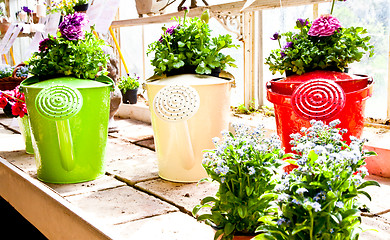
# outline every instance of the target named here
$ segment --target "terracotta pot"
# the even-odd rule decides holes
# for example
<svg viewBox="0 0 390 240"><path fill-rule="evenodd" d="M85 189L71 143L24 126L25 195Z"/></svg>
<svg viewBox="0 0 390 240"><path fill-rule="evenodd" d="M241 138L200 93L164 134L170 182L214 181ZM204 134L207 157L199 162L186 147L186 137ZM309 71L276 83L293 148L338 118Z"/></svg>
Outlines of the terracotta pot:
<svg viewBox="0 0 390 240"><path fill-rule="evenodd" d="M145 14L149 14L156 13L161 9L167 4L168 0L135 0L136 4L137 11L139 15Z"/></svg>
<svg viewBox="0 0 390 240"><path fill-rule="evenodd" d="M371 151L375 151L377 154L377 156L371 156L367 158L366 157L365 163L366 161L366 169L367 167L369 173L375 175L389 178L390 176L390 166L389 162L390 156L390 149L386 149L377 147L373 147L365 145L364 149Z"/></svg>
<svg viewBox="0 0 390 240"><path fill-rule="evenodd" d="M9 28L11 24L12 23L7 22L9 21L4 20L3 22L0 22L0 31L3 36L7 31Z"/></svg>

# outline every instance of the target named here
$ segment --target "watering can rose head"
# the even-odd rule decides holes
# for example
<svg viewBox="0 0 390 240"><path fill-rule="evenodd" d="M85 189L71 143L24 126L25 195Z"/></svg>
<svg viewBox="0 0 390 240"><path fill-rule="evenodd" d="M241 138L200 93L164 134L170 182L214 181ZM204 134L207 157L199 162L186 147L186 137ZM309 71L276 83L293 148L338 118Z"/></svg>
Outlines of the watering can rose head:
<svg viewBox="0 0 390 240"><path fill-rule="evenodd" d="M89 79L94 79L98 76L107 75L107 63L109 59L109 55L104 53L102 47L106 45L103 40L97 38L88 28L88 21L87 16L83 13L76 13L71 15L65 16L63 22L59 25L59 30L56 36L49 35L48 38L42 40L39 45L39 50L33 54L31 58L27 62L30 67L30 72L41 79L46 79L55 76L74 76L78 78Z"/></svg>
<svg viewBox="0 0 390 240"><path fill-rule="evenodd" d="M329 69L343 71L351 63L361 60L365 53L369 51L369 57L373 56L373 46L369 43L370 37L366 35L366 30L361 27L355 27L343 28L339 20L330 14L325 14L311 22L307 19L297 19L295 28L299 31L282 33L275 33L270 40L278 40L279 49L272 50L270 55L266 59L265 64L269 65L270 71L274 74L279 71L282 74L287 71L300 75L306 72L323 69ZM332 1L332 11L333 9L334 1Z"/></svg>
<svg viewBox="0 0 390 240"><path fill-rule="evenodd" d="M168 28L164 26L162 27L163 33L158 40L149 45L148 54L154 53L154 58L150 61L154 68L155 74L160 75L170 73L172 76L175 70L180 69L181 73L185 72L203 74L211 74L213 69L224 69L228 66L236 67L234 60L231 56L221 53L222 49L237 48L237 45L233 44L232 39L230 35L221 35L211 38L211 31L208 24L209 18L209 14L206 10L200 18L196 17L192 18L187 17L188 9L184 9L184 18L178 17L173 18L177 23Z"/></svg>

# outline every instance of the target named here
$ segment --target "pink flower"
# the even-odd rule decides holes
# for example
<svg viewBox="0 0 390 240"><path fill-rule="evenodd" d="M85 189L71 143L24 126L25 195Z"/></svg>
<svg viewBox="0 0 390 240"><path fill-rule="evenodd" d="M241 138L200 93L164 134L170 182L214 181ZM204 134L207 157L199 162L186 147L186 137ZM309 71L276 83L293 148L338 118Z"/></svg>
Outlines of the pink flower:
<svg viewBox="0 0 390 240"><path fill-rule="evenodd" d="M338 19L330 15L322 15L322 16L315 20L314 20L312 25L308 32L308 35L313 36L317 36L321 37L326 36L330 36L332 35L341 28L341 24Z"/></svg>

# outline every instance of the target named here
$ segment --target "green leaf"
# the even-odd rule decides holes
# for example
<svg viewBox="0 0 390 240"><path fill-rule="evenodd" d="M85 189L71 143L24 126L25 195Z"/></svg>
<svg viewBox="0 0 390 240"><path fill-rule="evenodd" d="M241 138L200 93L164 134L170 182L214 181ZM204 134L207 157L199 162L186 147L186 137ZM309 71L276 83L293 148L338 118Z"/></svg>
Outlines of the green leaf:
<svg viewBox="0 0 390 240"><path fill-rule="evenodd" d="M231 234L234 230L235 229L235 225L234 225L229 222L227 223L226 224L224 228L224 235L227 236Z"/></svg>
<svg viewBox="0 0 390 240"><path fill-rule="evenodd" d="M362 189L368 186L376 186L380 187L380 185L377 181L371 180L367 181L366 181L360 184L357 188L358 189Z"/></svg>

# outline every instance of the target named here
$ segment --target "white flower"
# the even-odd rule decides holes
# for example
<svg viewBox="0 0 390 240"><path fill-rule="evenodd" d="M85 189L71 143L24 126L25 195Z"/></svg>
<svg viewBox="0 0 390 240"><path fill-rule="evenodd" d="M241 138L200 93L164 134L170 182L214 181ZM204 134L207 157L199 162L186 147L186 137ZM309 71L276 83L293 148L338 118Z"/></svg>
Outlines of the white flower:
<svg viewBox="0 0 390 240"><path fill-rule="evenodd" d="M238 149L237 152L240 156L243 156L244 154L244 150L242 149Z"/></svg>
<svg viewBox="0 0 390 240"><path fill-rule="evenodd" d="M253 166L248 168L249 174L250 175L256 174L254 173L256 172L254 167Z"/></svg>
<svg viewBox="0 0 390 240"><path fill-rule="evenodd" d="M214 137L213 139L212 137L212 141L215 145L216 144L220 141L220 138L218 137Z"/></svg>
<svg viewBox="0 0 390 240"><path fill-rule="evenodd" d="M314 151L317 155L322 155L320 154L325 153L326 155L327 149L326 151L325 147L321 146L317 146L319 145L315 146Z"/></svg>
<svg viewBox="0 0 390 240"><path fill-rule="evenodd" d="M335 203L335 206L339 208L343 208L344 207L344 203L340 201L339 201Z"/></svg>
<svg viewBox="0 0 390 240"><path fill-rule="evenodd" d="M313 202L315 203L311 203L311 205L315 211L316 212L321 211L321 204L317 203L319 202Z"/></svg>
<svg viewBox="0 0 390 240"><path fill-rule="evenodd" d="M299 195L303 195L306 191L307 192L309 191L305 188L300 188L296 190L296 194L297 192Z"/></svg>
<svg viewBox="0 0 390 240"><path fill-rule="evenodd" d="M329 124L330 127L335 127L335 126L340 124L342 122L338 119L334 119L336 120L331 121Z"/></svg>
<svg viewBox="0 0 390 240"><path fill-rule="evenodd" d="M277 201L282 202L283 201L287 201L288 200L290 196L289 195L285 193L281 193L278 197Z"/></svg>

